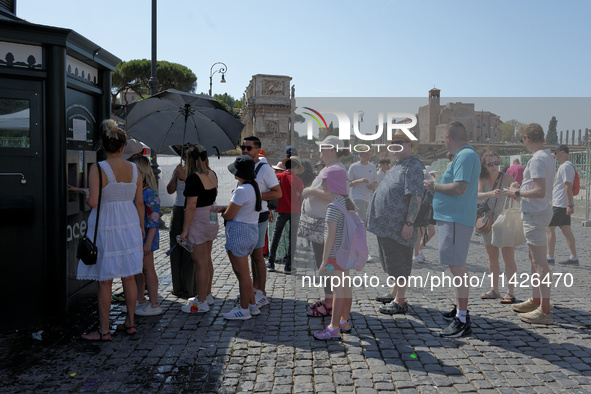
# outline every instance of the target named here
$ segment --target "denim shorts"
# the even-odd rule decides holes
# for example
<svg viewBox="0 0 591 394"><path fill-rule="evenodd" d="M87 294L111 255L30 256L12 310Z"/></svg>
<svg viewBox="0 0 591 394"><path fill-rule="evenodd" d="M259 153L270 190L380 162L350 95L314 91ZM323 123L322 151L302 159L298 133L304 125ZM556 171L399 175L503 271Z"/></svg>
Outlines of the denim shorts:
<svg viewBox="0 0 591 394"><path fill-rule="evenodd" d="M232 252L233 255L237 257L243 257L251 254L255 248L258 238L258 229L256 224L252 224L231 220L226 223L225 234L226 232L226 243L225 247L227 251Z"/></svg>

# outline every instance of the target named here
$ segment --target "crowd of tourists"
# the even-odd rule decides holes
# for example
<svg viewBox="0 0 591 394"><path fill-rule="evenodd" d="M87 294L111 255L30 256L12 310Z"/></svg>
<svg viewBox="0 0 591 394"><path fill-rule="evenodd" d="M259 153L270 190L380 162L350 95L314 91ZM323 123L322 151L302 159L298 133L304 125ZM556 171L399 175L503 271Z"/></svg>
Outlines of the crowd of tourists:
<svg viewBox="0 0 591 394"><path fill-rule="evenodd" d="M286 274L292 272L298 238L311 245L319 275L349 277L353 257L366 256L358 269L368 260L365 229L377 236L379 260L385 273L396 280L388 293L376 297L384 314L406 314L408 309L406 282L414 264L425 262L421 250L437 231L439 263L448 267L454 277L468 276L466 261L471 238L477 230L488 256L493 288L479 296L485 299L497 299L513 308L526 323L553 324L550 306L550 286L542 281L533 290L531 298L516 304L515 284L510 281L503 297L499 287L500 255L504 262L507 277L517 275L514 247L526 243L533 272L544 278L554 260L555 226L562 228L572 256L563 264L579 264L569 221L574 209L573 190L575 170L568 160L569 147L561 145L553 152L560 166L556 174L556 161L544 144L544 132L537 123L521 128L522 142L533 155L524 168L518 161L505 172L500 171L500 156L492 149L479 154L468 144L464 125L455 121L445 129L444 140L452 159L443 175L424 165L414 152L417 142L403 130L397 130L391 142L401 147L394 155L395 163L386 158L373 165L371 152L359 152L359 159L347 168L342 159L350 154L343 141L331 135L318 142L320 162L303 161L291 145L285 149L285 159L272 166L265 160L261 140L253 135L240 141L241 154L228 167L228 174L217 174L210 168L207 149L200 145L175 146L183 162L177 166L165 190L176 195L170 227L170 257L173 294L187 302L180 309L187 314L207 314L216 300L211 290L215 274L211 250L223 218L225 229L225 248L239 286L240 299L235 308L222 314L227 320L245 320L257 315L270 302L266 292L267 272L276 271L281 263ZM98 281L99 329L82 336L87 340L110 340L109 314L113 279L121 278L124 290L126 319L117 329L130 335L136 334L134 317L162 314L158 293L158 279L154 266L154 251L160 248L159 237L160 202L149 159L142 155L138 141L128 140L125 132L109 119L101 126L101 142L107 158L90 168L88 189L69 188L70 192L84 193L91 210L87 238L97 237L98 259L95 265L78 264L77 278ZM351 329L352 290L342 282L334 287L327 280L323 297L308 306L308 317L330 317L330 325L313 335L318 340L334 340ZM469 284L465 281L455 288L456 304L442 316L452 322L439 333L445 337L458 337L471 333L471 322L468 308ZM219 177L233 176L237 182L227 205L217 205ZM516 219L521 236L508 238L501 218L509 220L508 209L522 210ZM340 252L347 244L349 261Z"/></svg>

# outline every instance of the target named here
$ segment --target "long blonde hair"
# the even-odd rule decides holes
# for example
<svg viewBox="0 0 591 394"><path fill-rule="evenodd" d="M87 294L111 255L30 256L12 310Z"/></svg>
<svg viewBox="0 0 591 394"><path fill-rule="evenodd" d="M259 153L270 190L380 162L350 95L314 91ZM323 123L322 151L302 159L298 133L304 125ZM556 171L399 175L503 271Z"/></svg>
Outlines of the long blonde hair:
<svg viewBox="0 0 591 394"><path fill-rule="evenodd" d="M153 189L157 194L158 190L157 184L151 167L150 161L147 157L143 156L138 156L130 159L131 162L135 163L143 179L143 186Z"/></svg>
<svg viewBox="0 0 591 394"><path fill-rule="evenodd" d="M204 146L200 145L193 145L187 152L186 167L187 175L189 175L196 172L197 173L207 174L210 170L209 163L206 150Z"/></svg>

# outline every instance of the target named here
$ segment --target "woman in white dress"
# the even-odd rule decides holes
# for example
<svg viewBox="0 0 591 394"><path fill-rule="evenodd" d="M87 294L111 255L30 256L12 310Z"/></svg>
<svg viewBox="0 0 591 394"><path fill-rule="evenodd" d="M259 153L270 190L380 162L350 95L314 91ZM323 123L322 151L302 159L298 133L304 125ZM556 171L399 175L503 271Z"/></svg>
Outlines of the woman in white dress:
<svg viewBox="0 0 591 394"><path fill-rule="evenodd" d="M143 193L143 181L135 165L122 158L122 153L126 145L127 136L125 131L117 127L113 120L104 120L101 126L101 135L102 145L106 152L107 159L99 163L103 186L96 243L98 251L97 263L93 265L86 265L80 260L78 264L77 279L98 281L98 303L100 326L98 330L82 335L83 339L91 341L111 340L109 318L113 278L121 278L127 307L127 315L124 325L117 328L130 335L135 334L134 315L137 297L137 290L134 275L142 272L144 212ZM92 165L89 174L89 191L87 203L93 208L89 216L87 235L93 241L96 218L96 209L99 197L99 173L96 165Z"/></svg>

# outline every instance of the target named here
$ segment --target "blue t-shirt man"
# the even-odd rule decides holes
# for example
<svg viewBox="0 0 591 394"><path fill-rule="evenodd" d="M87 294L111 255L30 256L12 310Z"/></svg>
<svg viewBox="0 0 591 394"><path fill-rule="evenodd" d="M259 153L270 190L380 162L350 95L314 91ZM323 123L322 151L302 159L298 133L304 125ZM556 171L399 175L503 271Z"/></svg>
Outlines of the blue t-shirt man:
<svg viewBox="0 0 591 394"><path fill-rule="evenodd" d="M464 145L456 154L451 164L446 171L443 176L440 183L445 184L462 181L468 182L466 192L460 196L456 195L452 196L441 193L435 193L433 198L434 218L436 220L458 223L468 226L474 227L477 216L477 203L478 181L481 170L481 165L479 156L472 146L468 145Z"/></svg>

